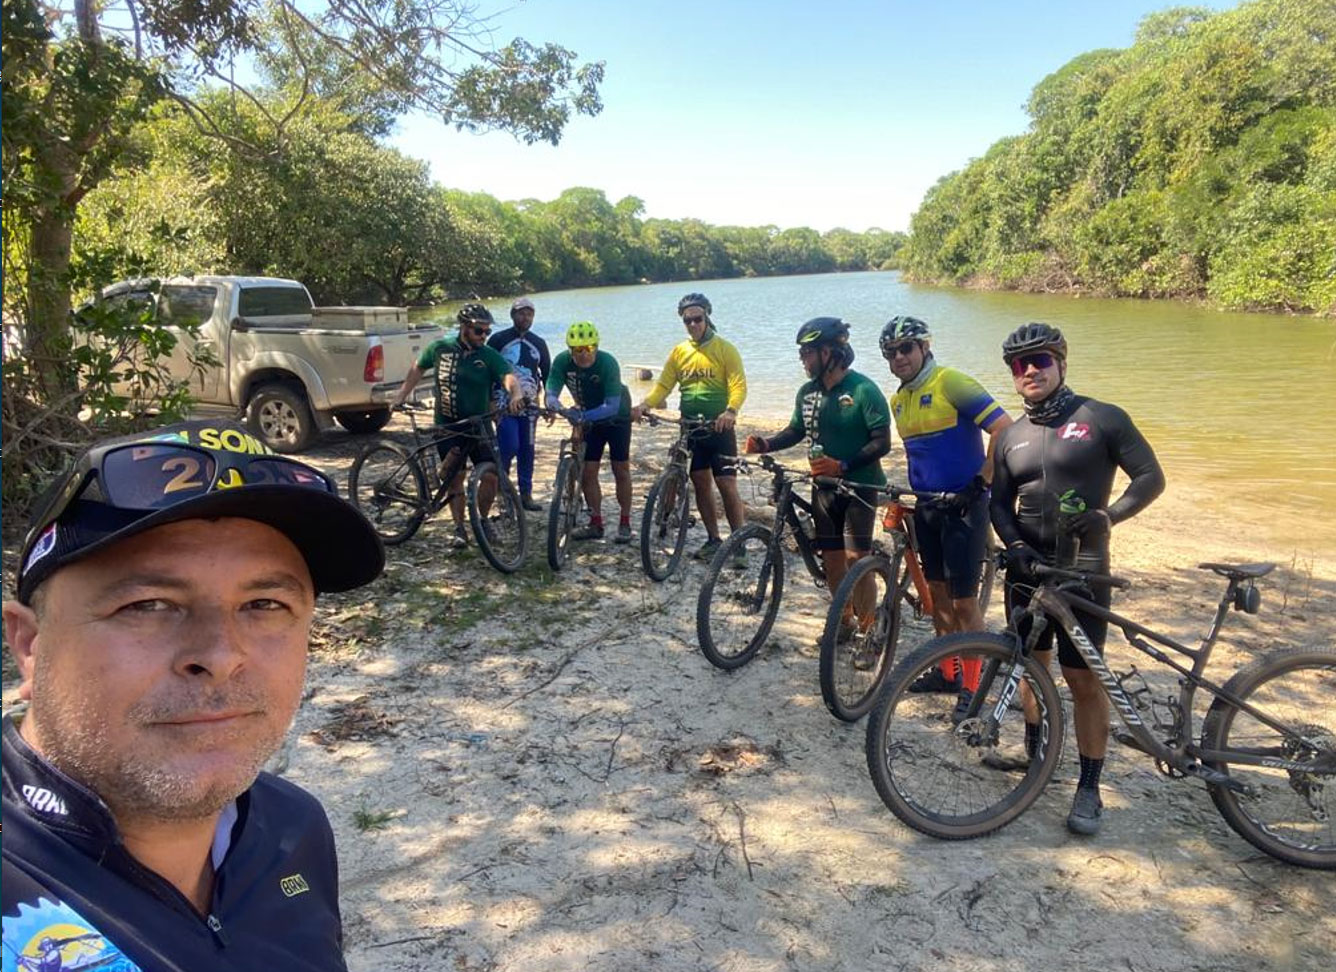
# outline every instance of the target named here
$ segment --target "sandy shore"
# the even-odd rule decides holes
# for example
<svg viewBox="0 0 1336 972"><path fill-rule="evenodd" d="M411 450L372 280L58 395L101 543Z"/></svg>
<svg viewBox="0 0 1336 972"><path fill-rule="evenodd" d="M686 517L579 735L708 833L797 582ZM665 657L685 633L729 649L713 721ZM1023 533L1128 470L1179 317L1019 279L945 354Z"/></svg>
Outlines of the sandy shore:
<svg viewBox="0 0 1336 972"><path fill-rule="evenodd" d="M386 576L364 591L321 599L307 692L285 757L287 775L322 798L338 835L348 964L354 972L431 970L743 970L986 969L1264 970L1329 968L1336 940L1332 877L1274 863L1228 830L1199 785L1165 780L1140 754L1113 746L1105 777L1106 825L1096 839L1074 839L1063 828L1076 761L1070 742L1058 778L1030 812L997 836L963 843L939 843L907 830L880 804L864 765L863 727L837 723L821 705L814 646L827 603L801 570L791 570L773 640L753 663L732 674L713 669L696 648L694 617L703 568L696 563L662 586L643 577L636 548L591 542L554 578L543 560L543 517L535 515L528 567L508 579L489 569L474 549L446 552L447 519L431 520L411 542L391 550ZM1201 559L1284 559L1262 536L1196 517L1189 486L1173 483L1158 504L1116 532L1115 564L1137 582L1119 606L1190 642L1204 630L1221 585L1193 565ZM1259 616L1232 615L1212 671L1219 677L1274 646L1336 644L1336 562L1288 559L1266 583ZM660 431L636 433L636 511L669 442ZM309 457L344 480L360 439L332 432ZM538 498L546 500L560 428L540 428ZM902 636L902 653L928 637L917 622ZM1110 656L1133 657L1114 636Z"/></svg>

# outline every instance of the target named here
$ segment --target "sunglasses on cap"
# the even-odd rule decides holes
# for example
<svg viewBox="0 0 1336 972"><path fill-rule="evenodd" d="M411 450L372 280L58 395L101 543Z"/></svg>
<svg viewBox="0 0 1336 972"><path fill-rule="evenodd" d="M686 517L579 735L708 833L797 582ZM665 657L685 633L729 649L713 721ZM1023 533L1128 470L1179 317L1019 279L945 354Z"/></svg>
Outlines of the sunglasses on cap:
<svg viewBox="0 0 1336 972"><path fill-rule="evenodd" d="M66 485L31 531L33 537L61 518L75 501L86 498L122 510L150 512L168 508L217 490L251 486L278 485L298 487L338 495L337 487L324 473L299 461L245 450L262 448L257 441L239 431L227 428L207 431L215 433L205 445L217 444L218 450L168 441L154 441L94 447L82 456L71 471Z"/></svg>
<svg viewBox="0 0 1336 972"><path fill-rule="evenodd" d="M1022 377L1032 364L1037 370L1043 370L1052 367L1056 361L1056 356L1049 352L1037 352L1012 359L1010 363L1011 371L1014 377Z"/></svg>
<svg viewBox="0 0 1336 972"><path fill-rule="evenodd" d="M705 322L706 318L704 315L691 315L687 316L683 316L682 320L685 325L699 324Z"/></svg>
<svg viewBox="0 0 1336 972"><path fill-rule="evenodd" d="M918 345L917 341L910 340L883 349L883 356L888 360L898 355L907 357L916 349Z"/></svg>
<svg viewBox="0 0 1336 972"><path fill-rule="evenodd" d="M570 351L574 354L587 353L591 354L596 352L597 348L593 345L582 345L570 347Z"/></svg>

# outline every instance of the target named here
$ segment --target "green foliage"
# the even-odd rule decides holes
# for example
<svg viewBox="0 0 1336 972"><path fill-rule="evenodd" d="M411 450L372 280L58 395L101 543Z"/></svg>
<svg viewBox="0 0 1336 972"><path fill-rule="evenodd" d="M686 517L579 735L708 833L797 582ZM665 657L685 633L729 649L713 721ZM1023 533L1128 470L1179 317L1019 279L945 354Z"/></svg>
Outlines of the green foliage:
<svg viewBox="0 0 1336 972"><path fill-rule="evenodd" d="M1046 290L1060 288L1139 296L1211 297L1227 306L1332 313L1331 215L1336 168L1336 0L1254 0L1226 12L1180 7L1149 15L1127 51L1099 50L1080 55L1036 85L1027 106L1033 122L1028 133L999 141L985 155L932 187L915 215L903 262L913 278Z"/></svg>

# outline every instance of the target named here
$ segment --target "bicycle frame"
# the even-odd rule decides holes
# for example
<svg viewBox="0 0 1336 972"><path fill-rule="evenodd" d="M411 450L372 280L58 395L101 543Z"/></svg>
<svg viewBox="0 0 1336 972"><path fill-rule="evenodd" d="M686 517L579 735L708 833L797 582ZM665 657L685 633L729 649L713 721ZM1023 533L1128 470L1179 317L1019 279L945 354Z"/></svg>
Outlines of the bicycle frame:
<svg viewBox="0 0 1336 972"><path fill-rule="evenodd" d="M1186 775L1248 794L1252 788L1203 764L1212 760L1255 765L1297 772L1312 772L1314 763L1282 759L1270 753L1204 750L1194 742L1192 702L1199 687L1281 733L1294 734L1294 727L1286 726L1202 675L1240 584L1233 578L1217 607L1211 628L1198 648L1193 649L1064 588L1082 582L1073 578L1058 584L1042 583L1036 590L1028 607L1017 611L1009 628L1021 651L1028 654L1050 617L1068 634L1129 732L1117 739ZM1119 628L1130 645L1181 675L1178 704L1182 725L1179 743L1173 747L1157 739L1141 718L1137 704L1122 684L1124 679L1112 671L1077 620L1072 609L1078 609ZM1019 685L1021 670L1015 667L990 719L999 720ZM1022 646L1015 625L1024 614L1034 618L1034 628ZM1158 644L1193 660L1189 668L1154 645Z"/></svg>
<svg viewBox="0 0 1336 972"><path fill-rule="evenodd" d="M415 444L409 456L424 472L432 486L432 494L428 509L434 514L444 508L451 495L449 491L452 482L465 467L467 456L462 453L447 454L446 460L440 460L429 454L441 441L461 435L474 435L489 445L494 455L499 456L494 424L491 420L495 415L495 411L449 423L445 427L458 429L447 434L429 437L424 442L424 435L417 423L416 409L403 409L408 414ZM449 475L441 475L441 462L449 463ZM465 431L471 427L475 429L473 433Z"/></svg>
<svg viewBox="0 0 1336 972"><path fill-rule="evenodd" d="M767 555L772 559L783 555L782 544L786 527L793 537L805 566L813 580L819 587L827 584L823 559L802 527L797 513L801 511L812 517L812 507L810 502L795 492L795 485L810 480L810 476L787 469L768 456L761 456L760 466L773 476L771 502L777 507L771 528L771 537Z"/></svg>

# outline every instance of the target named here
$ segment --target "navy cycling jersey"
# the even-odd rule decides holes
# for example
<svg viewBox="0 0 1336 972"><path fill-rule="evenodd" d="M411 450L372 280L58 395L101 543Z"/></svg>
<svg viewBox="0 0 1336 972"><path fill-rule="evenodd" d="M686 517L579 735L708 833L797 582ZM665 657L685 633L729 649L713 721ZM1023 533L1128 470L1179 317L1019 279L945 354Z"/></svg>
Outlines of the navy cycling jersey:
<svg viewBox="0 0 1336 972"><path fill-rule="evenodd" d="M513 326L491 334L487 345L497 351L511 366L526 397L536 398L540 389L546 384L551 365L549 350L545 341L533 333L532 329L521 332L517 327ZM508 397L503 391L499 401L503 404Z"/></svg>
<svg viewBox="0 0 1336 972"><path fill-rule="evenodd" d="M3 847L2 896L4 972L92 968L129 972L235 972L239 970L283 970L287 972L344 972L337 869L332 830L316 798L290 783L264 773L225 813L214 846L215 886L209 915L201 915L176 887L129 855L106 805L97 795L53 767L24 741L8 715L0 729L3 764Z"/></svg>
<svg viewBox="0 0 1336 972"><path fill-rule="evenodd" d="M1021 540L1048 556L1056 549L1059 514L1059 497L1070 490L1083 499L1088 509L1105 509L1113 524L1137 514L1164 490L1164 475L1151 447L1123 409L1076 394L1070 406L1051 422L1039 425L1026 415L1001 432L995 448L991 506L992 522L1000 539L1009 545ZM1082 555L1106 555L1108 548L1108 535L1087 535L1082 541ZM1132 480L1117 501L1109 504L1115 473L1120 467Z"/></svg>

